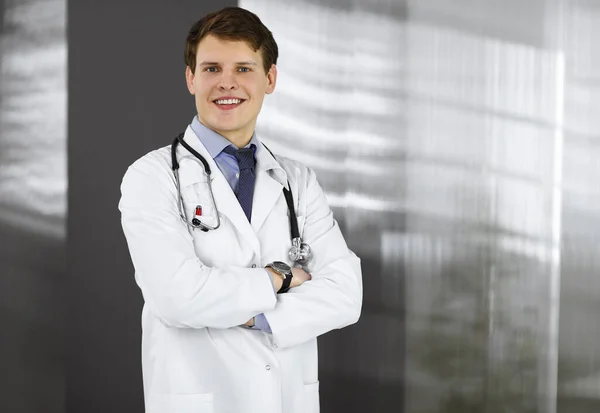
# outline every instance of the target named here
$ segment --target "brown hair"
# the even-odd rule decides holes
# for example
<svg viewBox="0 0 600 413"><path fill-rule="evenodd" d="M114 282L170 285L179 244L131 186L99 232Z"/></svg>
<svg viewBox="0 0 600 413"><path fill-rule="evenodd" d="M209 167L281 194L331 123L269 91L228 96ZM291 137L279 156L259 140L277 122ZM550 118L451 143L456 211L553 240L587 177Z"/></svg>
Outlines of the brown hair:
<svg viewBox="0 0 600 413"><path fill-rule="evenodd" d="M271 65L277 63L278 53L278 47L271 32L254 13L239 7L227 7L207 15L193 25L187 36L184 56L186 65L190 67L191 71L195 73L197 47L200 41L209 34L224 40L237 41L245 41L255 52L261 50L265 73L269 71Z"/></svg>

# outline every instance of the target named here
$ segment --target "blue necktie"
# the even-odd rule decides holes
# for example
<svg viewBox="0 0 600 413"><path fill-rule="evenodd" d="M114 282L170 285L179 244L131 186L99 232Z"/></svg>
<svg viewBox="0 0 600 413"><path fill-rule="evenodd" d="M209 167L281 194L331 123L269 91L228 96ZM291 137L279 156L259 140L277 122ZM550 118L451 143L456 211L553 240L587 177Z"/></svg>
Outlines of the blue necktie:
<svg viewBox="0 0 600 413"><path fill-rule="evenodd" d="M239 166L239 179L236 193L236 196L248 220L251 221L253 195L254 191L255 175L255 160L253 146L248 148L236 149L231 146L226 147L223 151L231 155L235 156Z"/></svg>

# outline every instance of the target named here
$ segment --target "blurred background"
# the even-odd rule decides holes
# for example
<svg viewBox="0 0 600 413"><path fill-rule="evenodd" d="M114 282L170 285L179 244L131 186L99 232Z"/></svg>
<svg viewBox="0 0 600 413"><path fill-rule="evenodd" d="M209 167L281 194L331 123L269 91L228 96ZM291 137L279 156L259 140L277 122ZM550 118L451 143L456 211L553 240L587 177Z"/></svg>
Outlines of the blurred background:
<svg viewBox="0 0 600 413"><path fill-rule="evenodd" d="M193 117L193 101L187 96L183 76L183 46L188 27L206 13L235 3L258 14L273 33L280 49L277 92L266 97L257 132L273 151L299 160L315 169L351 248L363 259L364 309L358 325L320 337L321 412L490 413L502 412L579 413L600 412L600 323L592 321L600 310L599 253L600 143L600 48L600 2L592 0L308 0L170 1L3 0L1 13L0 136L0 374L0 412L142 411L139 351L141 302L117 216L118 186L126 167L141 155L169 142Z"/></svg>
<svg viewBox="0 0 600 413"><path fill-rule="evenodd" d="M0 412L63 412L65 384L64 367L64 294L66 259L67 148L66 143L67 89L66 4L64 0L0 0Z"/></svg>

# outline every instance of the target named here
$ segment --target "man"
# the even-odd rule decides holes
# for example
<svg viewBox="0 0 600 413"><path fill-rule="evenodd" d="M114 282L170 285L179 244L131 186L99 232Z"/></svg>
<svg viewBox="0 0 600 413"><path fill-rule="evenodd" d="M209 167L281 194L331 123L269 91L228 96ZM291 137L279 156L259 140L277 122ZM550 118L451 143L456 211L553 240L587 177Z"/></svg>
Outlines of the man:
<svg viewBox="0 0 600 413"><path fill-rule="evenodd" d="M253 131L265 96L275 91L278 49L271 33L254 14L240 8L227 8L204 17L190 29L185 52L187 86L195 101L198 113L175 149L179 178L173 171L170 145L152 152L137 160L127 171L122 182L119 207L137 281L145 301L142 317L142 358L146 413L311 413L319 411L317 336L355 323L361 314L362 292L360 261L348 248L312 170L296 162L269 153ZM289 187L301 237L311 247L312 257L303 269L287 256L291 247L290 218L283 189ZM191 149L204 158L212 173L207 177L203 163L193 157Z"/></svg>

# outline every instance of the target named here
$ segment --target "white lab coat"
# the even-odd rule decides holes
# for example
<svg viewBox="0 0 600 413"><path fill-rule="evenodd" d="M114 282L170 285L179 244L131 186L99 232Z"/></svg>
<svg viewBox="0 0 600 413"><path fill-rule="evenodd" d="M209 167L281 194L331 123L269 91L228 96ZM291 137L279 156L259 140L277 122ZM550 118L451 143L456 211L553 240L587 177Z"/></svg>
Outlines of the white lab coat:
<svg viewBox="0 0 600 413"><path fill-rule="evenodd" d="M281 157L274 159L262 145L257 148L256 179L251 224L247 219L227 181L193 131L188 126L184 140L206 158L212 171L214 196L222 227L207 233L189 228L180 218L175 181L171 168L170 145L149 153L130 166L123 179L119 206L124 231L135 270L135 277L144 297L142 351L143 378L146 413L319 413L317 336L357 322L361 311L362 291L360 260L348 248L313 172L297 162ZM290 262L287 255L291 244L287 206L281 189L288 179L291 186L301 234L313 250L313 259L306 268L313 280L277 296L264 266L275 260ZM202 205L204 219L213 225L215 216L202 165L178 144L181 188L188 222L196 205ZM239 326L262 312L272 328L272 334Z"/></svg>

